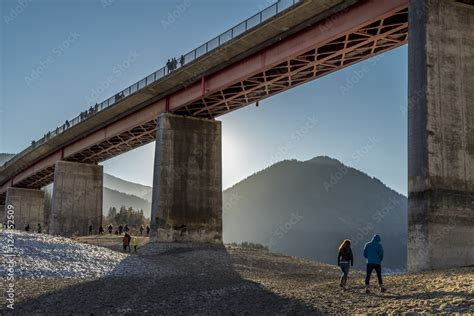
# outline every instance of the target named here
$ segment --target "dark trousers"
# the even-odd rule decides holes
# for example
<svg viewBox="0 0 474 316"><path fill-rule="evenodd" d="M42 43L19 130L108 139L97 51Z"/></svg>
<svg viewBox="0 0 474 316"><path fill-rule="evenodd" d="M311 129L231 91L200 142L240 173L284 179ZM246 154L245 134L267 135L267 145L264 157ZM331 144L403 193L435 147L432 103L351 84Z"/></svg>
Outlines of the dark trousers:
<svg viewBox="0 0 474 316"><path fill-rule="evenodd" d="M369 285L372 272L375 269L377 276L379 285L381 285L384 283L382 282L381 265L379 264L367 264L366 274L365 285Z"/></svg>
<svg viewBox="0 0 474 316"><path fill-rule="evenodd" d="M341 274L340 284L343 286L347 283L348 273L349 273L350 265L348 262L341 262L340 264L340 268L342 273Z"/></svg>

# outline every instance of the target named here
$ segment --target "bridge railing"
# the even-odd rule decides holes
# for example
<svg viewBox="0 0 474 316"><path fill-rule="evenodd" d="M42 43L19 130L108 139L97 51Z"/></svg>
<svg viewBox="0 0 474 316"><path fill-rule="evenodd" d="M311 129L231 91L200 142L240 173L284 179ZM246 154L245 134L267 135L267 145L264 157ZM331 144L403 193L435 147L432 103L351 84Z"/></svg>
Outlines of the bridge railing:
<svg viewBox="0 0 474 316"><path fill-rule="evenodd" d="M32 148L47 141L52 137L56 136L85 119L113 105L124 98L133 94L149 85L162 79L176 70L190 63L235 38L263 23L274 16L289 9L303 0L280 0L237 25L212 39L192 51L177 58L175 65L167 65L154 72L111 97L91 107L79 115L53 130L48 132L40 139L36 141L32 141L32 144L17 155L20 155ZM8 161L3 164L6 165Z"/></svg>

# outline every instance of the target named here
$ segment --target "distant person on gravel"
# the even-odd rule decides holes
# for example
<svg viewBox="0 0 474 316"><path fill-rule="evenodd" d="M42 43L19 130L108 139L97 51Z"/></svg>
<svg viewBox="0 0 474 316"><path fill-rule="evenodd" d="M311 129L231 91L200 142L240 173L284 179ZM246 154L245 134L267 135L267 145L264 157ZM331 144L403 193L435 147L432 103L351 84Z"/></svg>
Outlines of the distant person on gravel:
<svg viewBox="0 0 474 316"><path fill-rule="evenodd" d="M381 263L383 259L384 255L384 251L382 246L380 243L381 239L379 235L375 234L370 242L366 243L364 247L363 254L367 261L366 277L365 280L366 293L370 293L369 287L371 275L373 270L375 269L377 276L379 285L381 292L385 292L387 290L383 286L382 276L381 271Z"/></svg>
<svg viewBox="0 0 474 316"><path fill-rule="evenodd" d="M130 251L130 242L131 236L127 233L125 233L125 234L122 241L123 241L123 246L124 252L126 252L128 247L129 251Z"/></svg>
<svg viewBox="0 0 474 316"><path fill-rule="evenodd" d="M110 224L109 223L108 230L109 234L112 234L113 226Z"/></svg>
<svg viewBox="0 0 474 316"><path fill-rule="evenodd" d="M119 230L119 234L122 234L123 230L123 226L121 225L120 224L118 228Z"/></svg>
<svg viewBox="0 0 474 316"><path fill-rule="evenodd" d="M350 266L353 266L353 255L351 247L351 241L347 239L343 241L339 247L337 262L339 267L341 268L342 273L340 281L340 285L343 289L347 290L347 282Z"/></svg>
<svg viewBox="0 0 474 316"><path fill-rule="evenodd" d="M137 237L133 237L131 243L131 244L134 248L134 252L137 253L138 239Z"/></svg>
<svg viewBox="0 0 474 316"><path fill-rule="evenodd" d="M141 225L139 231L140 229L140 234L142 237L144 229L143 225Z"/></svg>
<svg viewBox="0 0 474 316"><path fill-rule="evenodd" d="M99 230L99 234L103 234L104 232L103 226L101 225L100 224Z"/></svg>
<svg viewBox="0 0 474 316"><path fill-rule="evenodd" d="M89 235L92 235L93 233L93 227L91 224L89 227Z"/></svg>
<svg viewBox="0 0 474 316"><path fill-rule="evenodd" d="M150 232L150 228L148 224L146 227L146 232L147 236L148 236Z"/></svg>
<svg viewBox="0 0 474 316"><path fill-rule="evenodd" d="M125 224L124 228L124 232L127 233L129 232L129 229L128 224Z"/></svg>
<svg viewBox="0 0 474 316"><path fill-rule="evenodd" d="M42 228L40 223L38 223L37 232L40 233L42 232Z"/></svg>
<svg viewBox="0 0 474 316"><path fill-rule="evenodd" d="M25 231L28 232L30 231L30 226L28 223L26 227L25 225Z"/></svg>

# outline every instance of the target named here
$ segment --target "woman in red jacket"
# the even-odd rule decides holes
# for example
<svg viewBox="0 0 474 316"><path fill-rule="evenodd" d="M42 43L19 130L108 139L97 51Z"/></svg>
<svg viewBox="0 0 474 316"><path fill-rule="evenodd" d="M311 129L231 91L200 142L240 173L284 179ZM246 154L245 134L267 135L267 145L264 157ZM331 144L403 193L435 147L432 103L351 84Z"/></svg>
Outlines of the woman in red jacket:
<svg viewBox="0 0 474 316"><path fill-rule="evenodd" d="M340 281L340 285L343 289L347 289L347 280L350 266L353 266L353 256L351 246L351 241L347 239L343 241L339 247L338 256L337 262L339 267L341 268L342 273Z"/></svg>

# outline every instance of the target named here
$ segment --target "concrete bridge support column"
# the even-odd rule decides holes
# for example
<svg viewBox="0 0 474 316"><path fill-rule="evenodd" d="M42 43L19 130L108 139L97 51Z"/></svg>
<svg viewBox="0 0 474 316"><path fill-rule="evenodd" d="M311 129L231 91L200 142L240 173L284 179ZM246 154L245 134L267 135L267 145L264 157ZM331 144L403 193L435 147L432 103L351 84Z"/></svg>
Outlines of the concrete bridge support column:
<svg viewBox="0 0 474 316"><path fill-rule="evenodd" d="M408 270L413 271L426 270L469 265L474 264L474 57L474 6L443 0L411 0L409 11L409 106L408 110L409 142L408 172L409 176L409 221Z"/></svg>
<svg viewBox="0 0 474 316"><path fill-rule="evenodd" d="M45 197L45 192L41 190L20 188L11 187L7 190L5 206L12 205L14 209L14 217L15 229L23 231L28 224L30 228L30 232L36 232L39 223L43 227L45 227L47 217L44 209ZM1 213L5 216L5 211ZM3 224L4 217L2 217L2 222Z"/></svg>
<svg viewBox="0 0 474 316"><path fill-rule="evenodd" d="M89 226L92 225L94 234L97 234L99 227L102 223L103 178L103 166L63 161L58 161L55 165L55 170L52 200L52 207L49 224L49 233L52 234L65 236L78 235L87 235Z"/></svg>
<svg viewBox="0 0 474 316"><path fill-rule="evenodd" d="M0 205L0 225L2 225L5 223L5 217L6 215L5 210L5 206L2 201L2 203ZM2 227L4 226L0 226Z"/></svg>
<svg viewBox="0 0 474 316"><path fill-rule="evenodd" d="M173 115L165 113L159 117L158 122L154 171L154 181L151 222L152 234L157 234L158 241L189 241L222 243L222 174L221 141L221 122L213 120L200 119Z"/></svg>

